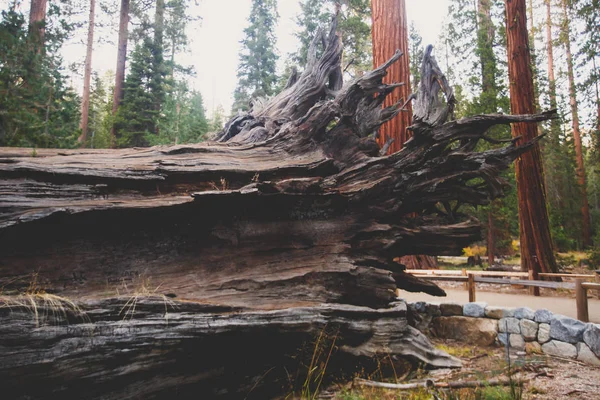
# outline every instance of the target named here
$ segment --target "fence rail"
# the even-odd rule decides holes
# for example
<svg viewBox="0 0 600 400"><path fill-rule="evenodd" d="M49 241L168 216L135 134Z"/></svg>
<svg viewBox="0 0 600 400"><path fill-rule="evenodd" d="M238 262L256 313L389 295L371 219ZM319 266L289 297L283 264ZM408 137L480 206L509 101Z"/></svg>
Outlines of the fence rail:
<svg viewBox="0 0 600 400"><path fill-rule="evenodd" d="M577 314L578 319L584 322L589 322L587 290L594 290L600 295L600 283L595 283L585 282L584 279L594 279L598 282L598 277L594 275L574 274L539 274L539 276L548 277L563 277L575 278L575 282L556 282L537 280L531 279L533 274L514 272L510 272L506 273L497 271L467 271L465 276L465 270L461 271L419 270L407 270L406 272L418 277L421 279L443 281L464 282L469 295L469 302L476 302L476 283L485 283L505 285L518 285L531 287L537 289L537 295L539 295L539 288L562 289L575 290ZM509 277L521 277L528 276L530 280L516 279L512 279ZM488 276L501 276L510 278L501 278L485 277Z"/></svg>

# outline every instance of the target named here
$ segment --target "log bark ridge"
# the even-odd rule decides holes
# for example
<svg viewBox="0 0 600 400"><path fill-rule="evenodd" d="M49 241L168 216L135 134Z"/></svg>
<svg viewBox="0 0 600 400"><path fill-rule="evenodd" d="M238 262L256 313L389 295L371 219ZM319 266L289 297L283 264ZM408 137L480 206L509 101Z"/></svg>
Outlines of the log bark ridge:
<svg viewBox="0 0 600 400"><path fill-rule="evenodd" d="M457 360L434 349L426 339L408 326L403 305L396 305L396 288L445 295L441 288L405 273L405 267L393 261L397 257L416 254L434 255L457 254L482 235L479 222L460 213L461 204L483 205L504 194L506 183L497 175L540 138L478 153L476 146L491 125L539 121L554 117L554 112L532 115L481 115L447 123L456 100L428 47L422 68L423 79L414 106L413 135L400 152L382 157L374 136L380 126L398 113L402 104L382 108L384 100L399 84L382 82L389 67L403 55L399 50L383 65L344 86L341 80L341 44L334 24L329 34L318 33L311 48L307 67L275 98L255 101L250 112L233 116L215 141L193 145L115 150L48 150L0 149L0 278L3 290L0 378L9 382L21 398L45 398L60 392L63 398L77 398L87 386L95 398L163 398L175 386L185 394L188 387L214 397L244 398L249 393L286 392L264 376L272 366L283 365L296 346L327 327L341 332L333 357L349 368L383 353L399 364L402 359L431 366L457 366ZM43 322L34 328L24 311L34 309L33 315L53 314L47 302L74 310L83 310L81 320L68 315L55 323ZM136 317L127 319L127 307L118 295L135 299ZM169 314L168 323L156 315L159 305L150 298L161 295L160 307ZM30 296L42 296L40 305L32 306Z"/></svg>

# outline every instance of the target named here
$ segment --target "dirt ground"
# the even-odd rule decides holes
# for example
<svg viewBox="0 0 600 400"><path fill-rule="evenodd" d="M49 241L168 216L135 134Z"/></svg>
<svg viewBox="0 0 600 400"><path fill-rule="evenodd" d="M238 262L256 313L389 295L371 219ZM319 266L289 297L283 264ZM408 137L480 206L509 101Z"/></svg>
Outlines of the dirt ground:
<svg viewBox="0 0 600 400"><path fill-rule="evenodd" d="M511 395L509 387L489 387L482 389L468 389L442 390L422 389L406 391L365 388L350 384L322 397L343 400L412 399L538 399L563 399L596 400L600 399L600 368L584 364L576 361L552 357L540 354L525 354L522 352L510 354L510 368L513 373L513 378L525 380L520 396ZM434 340L437 347L449 352L463 361L463 368L454 370L419 371L409 382L417 382L429 379L442 382L453 381L486 381L492 379L509 378L506 349L499 347L473 347L447 340Z"/></svg>

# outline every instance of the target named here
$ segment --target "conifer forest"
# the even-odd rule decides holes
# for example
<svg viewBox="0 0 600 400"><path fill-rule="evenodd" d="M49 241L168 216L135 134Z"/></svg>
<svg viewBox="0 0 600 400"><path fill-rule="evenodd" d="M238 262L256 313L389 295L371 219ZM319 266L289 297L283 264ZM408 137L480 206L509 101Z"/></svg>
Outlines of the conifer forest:
<svg viewBox="0 0 600 400"><path fill-rule="evenodd" d="M455 351L432 341L401 292L446 296L449 288L409 271L445 268L457 259L538 278L539 274L590 273L600 269L600 0L0 0L0 383L0 399L291 398L316 399L340 380L359 382L357 376L414 378L426 369L464 367ZM398 398L359 396L338 388L328 399ZM497 385L513 387L509 356L509 380ZM514 260L515 270L506 269L505 260Z"/></svg>

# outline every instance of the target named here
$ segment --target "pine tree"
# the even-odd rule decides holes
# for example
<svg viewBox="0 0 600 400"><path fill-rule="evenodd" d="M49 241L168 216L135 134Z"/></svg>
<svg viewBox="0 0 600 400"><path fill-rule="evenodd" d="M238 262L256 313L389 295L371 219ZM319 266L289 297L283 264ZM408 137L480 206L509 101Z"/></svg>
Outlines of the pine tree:
<svg viewBox="0 0 600 400"><path fill-rule="evenodd" d="M238 83L234 93L234 103L231 111L247 110L250 104L250 100L254 98L270 96L274 94L275 86L277 81L276 72L276 64L278 57L275 51L276 38L274 32L278 17L275 0L253 0L251 12L248 19L249 25L244 31L244 36L237 75Z"/></svg>
<svg viewBox="0 0 600 400"><path fill-rule="evenodd" d="M223 106L219 104L215 109L213 112L213 114L209 124L209 131L213 132L217 132L223 129L224 122L225 118L225 112Z"/></svg>
<svg viewBox="0 0 600 400"><path fill-rule="evenodd" d="M24 16L13 9L2 12L0 25L0 146L51 147L73 147L77 135L79 115L79 98L66 84L66 78L63 72L62 60L58 54L63 42L72 28L65 18L60 7L51 7L46 16L40 23L43 27L44 33L43 52L39 47L31 46L32 40L39 40L39 32L31 29ZM31 39L32 34L36 39Z"/></svg>
<svg viewBox="0 0 600 400"><path fill-rule="evenodd" d="M154 74L152 68L154 59L153 52L154 48L151 38L145 38L142 43L137 45L131 56L131 61L128 75L124 85L124 93L123 100L115 118L116 143L118 147L142 147L150 145L149 136L154 134L157 130L159 112L155 108L155 100L152 95L152 89L151 85Z"/></svg>
<svg viewBox="0 0 600 400"><path fill-rule="evenodd" d="M308 49L312 41L314 36L319 29L324 29L331 22L332 14L327 4L321 0L301 0L300 5L301 12L296 18L296 23L300 30L293 35L300 41L300 47L298 51L291 56L294 63L303 68L306 64L307 60Z"/></svg>
<svg viewBox="0 0 600 400"><path fill-rule="evenodd" d="M291 58L302 70L306 63L306 57L309 45L319 28L328 29L329 24L335 14L338 13L338 32L341 37L344 48L343 53L343 64L346 72L353 76L358 76L371 68L372 61L371 52L371 29L369 23L371 17L370 0L327 0L323 1L311 0L302 0L301 5L301 12L296 21L300 29L296 36L300 41L300 49Z"/></svg>

